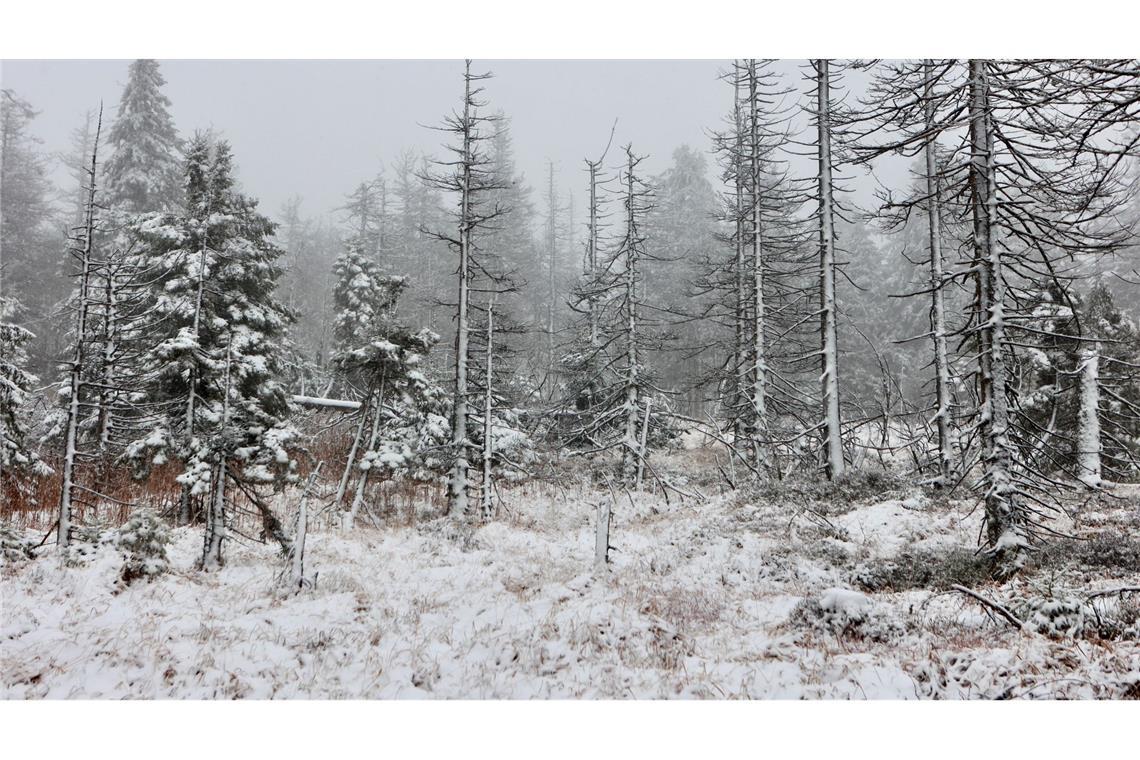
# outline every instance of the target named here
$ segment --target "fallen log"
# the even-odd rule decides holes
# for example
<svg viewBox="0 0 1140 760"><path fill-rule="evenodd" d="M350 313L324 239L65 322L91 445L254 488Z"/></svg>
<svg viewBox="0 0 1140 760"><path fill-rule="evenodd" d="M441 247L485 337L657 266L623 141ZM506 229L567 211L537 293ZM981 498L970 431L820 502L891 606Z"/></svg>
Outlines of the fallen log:
<svg viewBox="0 0 1140 760"><path fill-rule="evenodd" d="M301 395L292 395L291 399L293 403L306 407L342 410L349 411L358 410L361 406L360 402L349 400L307 396Z"/></svg>

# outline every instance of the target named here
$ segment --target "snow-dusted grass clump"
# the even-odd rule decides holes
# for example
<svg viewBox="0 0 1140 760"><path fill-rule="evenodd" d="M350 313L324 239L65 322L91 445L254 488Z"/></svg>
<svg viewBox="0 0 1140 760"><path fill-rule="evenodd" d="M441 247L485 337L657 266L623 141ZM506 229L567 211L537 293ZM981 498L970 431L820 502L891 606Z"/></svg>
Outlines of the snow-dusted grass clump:
<svg viewBox="0 0 1140 760"><path fill-rule="evenodd" d="M903 627L890 617L889 613L877 607L868 596L853 590L841 588L827 589L820 597L806 599L797 606L789 622L794 626L803 627L819 632L880 642L886 642L903 634Z"/></svg>
<svg viewBox="0 0 1140 760"><path fill-rule="evenodd" d="M304 588L284 592L278 582L285 565L276 546L229 544L223 569L206 574L194 569L203 544L198 527L170 530L166 572L146 574L150 582L122 583L127 545L158 546L158 530L141 518L135 528L89 541L82 561L62 559L48 545L35 560L7 563L1 572L4 604L0 621L0 681L6 698L460 698L879 698L1140 697L1140 596L1116 589L1140 585L1140 569L1113 566L1110 579L1091 576L1090 556L1041 556L1040 584L1032 576L998 586L966 560L981 520L972 503L917 499L892 487L880 497L823 510L758 493L663 498L653 493L619 494L613 512L611 565L594 569L594 505L611 494L582 486L550 487L530 483L505 491L502 516L488 524L458 524L446 518L403 520L346 533L314 523L307 539ZM1129 509L1111 502L1098 506L1095 532L1125 529ZM1026 625L1016 627L952 586L961 585L1019 615ZM857 578L884 566L890 583L860 584ZM936 559L945 566L923 578L916 566Z"/></svg>

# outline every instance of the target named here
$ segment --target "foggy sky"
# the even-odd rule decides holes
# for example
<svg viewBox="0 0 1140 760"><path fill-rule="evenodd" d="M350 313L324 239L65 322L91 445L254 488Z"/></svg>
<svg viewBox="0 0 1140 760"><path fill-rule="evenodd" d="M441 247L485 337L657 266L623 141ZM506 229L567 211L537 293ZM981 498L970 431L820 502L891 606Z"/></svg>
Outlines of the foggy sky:
<svg viewBox="0 0 1140 760"><path fill-rule="evenodd" d="M356 184L372 177L407 147L441 156L446 135L428 129L461 103L463 61L161 60L176 127L184 138L197 129L215 128L233 143L241 185L272 217L293 194L304 197L302 213L312 216L332 212ZM583 157L596 157L604 147L615 117L618 121L614 146L632 141L636 153L650 155L644 166L650 175L667 168L671 151L684 143L708 155L711 130L720 129L731 106L731 87L717 78L730 64L729 60L585 61L505 60L473 62L473 72L493 71L483 95L491 110L502 109L510 119L516 159L534 193L536 208L542 209L547 160L554 160L558 187L573 190L579 210L584 182ZM104 104L105 128L114 117L129 61L123 60L3 61L0 82L32 103L40 113L31 126L49 153L68 150L70 131L81 124L84 112ZM802 61L779 61L787 86L804 91ZM853 181L857 200L867 201L873 182L860 171ZM803 158L795 169L813 174L812 165ZM905 182L904 170L894 169L894 182ZM52 178L67 184L66 174L57 169Z"/></svg>

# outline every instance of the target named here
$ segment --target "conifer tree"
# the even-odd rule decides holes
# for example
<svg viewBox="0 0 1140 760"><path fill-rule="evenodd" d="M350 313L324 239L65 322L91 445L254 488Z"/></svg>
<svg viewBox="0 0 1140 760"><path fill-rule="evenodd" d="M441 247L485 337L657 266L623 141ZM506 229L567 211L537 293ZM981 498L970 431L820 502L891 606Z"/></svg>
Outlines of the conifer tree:
<svg viewBox="0 0 1140 760"><path fill-rule="evenodd" d="M423 464L422 453L442 445L442 391L423 374L422 367L426 354L440 340L438 335L426 328L412 332L397 319L397 302L407 283L404 277L382 274L378 265L353 240L335 266L336 285L334 294L337 311L335 327L336 349L332 361L345 394L361 399L353 439L333 503L341 509L355 473L356 480L350 508L341 523L351 528L363 506L370 477L379 473L397 477L415 477Z"/></svg>
<svg viewBox="0 0 1140 760"><path fill-rule="evenodd" d="M27 359L26 345L34 336L29 331L8 321L9 315L16 309L14 299L9 299L0 292L0 494L10 487L19 487L19 482L15 478L16 472L32 472L41 474L47 470L33 449L28 438L28 426L22 417L23 409L36 378L25 369Z"/></svg>
<svg viewBox="0 0 1140 760"><path fill-rule="evenodd" d="M208 534L201 563L208 569L220 564L226 517L226 484L232 480L249 497L257 485L279 483L292 476L295 465L288 451L295 433L288 421L289 404L281 379L286 329L293 315L275 299L275 288L282 271L279 262L283 252L270 241L276 226L256 210L256 202L235 191L231 153L227 142L198 134L189 145L185 170L185 209L175 213L152 214L139 220L134 231L143 243L142 255L152 273L147 311L152 317L143 367L150 368L142 383L155 412L150 432L132 445L127 453L143 467L175 459L182 464L180 520L188 521L192 500L204 503Z"/></svg>
<svg viewBox="0 0 1140 760"><path fill-rule="evenodd" d="M104 167L108 204L130 213L171 210L177 206L181 194L180 143L170 112L171 101L162 91L165 82L156 60L140 59L130 63L128 79L120 99L116 118L108 134L108 143L112 151Z"/></svg>

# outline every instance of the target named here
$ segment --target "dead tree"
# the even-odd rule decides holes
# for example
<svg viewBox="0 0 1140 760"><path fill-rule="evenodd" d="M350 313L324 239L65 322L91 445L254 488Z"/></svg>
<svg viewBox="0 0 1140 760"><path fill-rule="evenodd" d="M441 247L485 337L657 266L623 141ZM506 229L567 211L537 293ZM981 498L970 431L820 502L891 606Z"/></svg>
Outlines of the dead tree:
<svg viewBox="0 0 1140 760"><path fill-rule="evenodd" d="M1037 282L1054 282L1063 294L1079 259L1114 250L1123 240L1112 220L1120 202L1120 146L1103 152L1096 146L1117 123L1103 114L1112 94L1085 86L1101 77L1096 64L1085 61L971 59L967 61L928 61L886 65L870 98L874 104L862 137L867 155L917 152L939 139L946 155L934 173L940 185L899 205L948 204L970 222L967 260L946 278L973 288L973 301L962 327L956 333L976 365L972 375L977 403L962 418L971 422L971 450L963 453L963 473L975 468L985 510L985 544L1000 577L1020 568L1032 542L1047 531L1045 524L1062 483L1036 464L1051 434L1036 427L1021 407L1018 390L1019 349L1038 334L1025 292ZM1115 104L1126 112L1131 99L1127 94Z"/></svg>
<svg viewBox="0 0 1140 760"><path fill-rule="evenodd" d="M816 145L818 170L817 217L819 236L819 300L821 411L820 429L823 446L824 472L829 479L841 478L845 471L845 463L842 438L838 370L838 336L836 302L836 278L837 268L834 221L835 217L834 200L831 110L832 106L830 60L818 59L812 62L816 92L814 119L817 133Z"/></svg>
<svg viewBox="0 0 1140 760"><path fill-rule="evenodd" d="M78 260L79 284L74 310L75 316L72 355L68 370L68 397L65 426L64 447L57 528L57 544L61 551L69 546L77 465L79 428L81 412L81 395L86 391L84 377L89 326L88 321L91 298L91 284L93 277L93 247L98 228L96 213L98 150L102 118L101 106L87 172L87 195L84 214L84 226L79 246L71 251Z"/></svg>
<svg viewBox="0 0 1140 760"><path fill-rule="evenodd" d="M463 75L464 91L462 111L447 117L438 129L452 136L456 143L448 146L453 159L436 162L442 170L423 178L434 187L457 195L456 231L454 235L434 231L435 236L446 241L458 255L456 271L457 299L454 305L456 326L454 349L454 394L452 410L451 464L448 491L449 514L456 519L468 513L468 493L474 485L471 477L470 456L478 450L472 440L469 421L472 392L469 380L472 359L471 350L472 285L483 278L498 279L486 266L478 245L478 233L504 211L498 207L487 208L486 197L494 191L502 189L501 180L495 176L494 167L482 145L493 136L493 130L484 129L502 117L481 115L480 110L487 104L479 97L483 89L478 84L490 78L492 74L472 74L471 61L467 59Z"/></svg>

